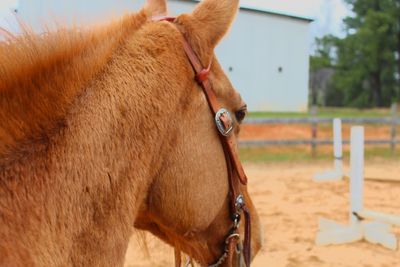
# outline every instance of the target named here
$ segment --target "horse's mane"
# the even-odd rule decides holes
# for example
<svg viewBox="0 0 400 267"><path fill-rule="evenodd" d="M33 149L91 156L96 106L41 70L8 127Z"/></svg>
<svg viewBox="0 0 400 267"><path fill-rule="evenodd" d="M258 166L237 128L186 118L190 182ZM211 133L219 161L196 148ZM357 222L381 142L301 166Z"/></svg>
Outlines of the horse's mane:
<svg viewBox="0 0 400 267"><path fill-rule="evenodd" d="M6 36L6 41L0 43L0 160L8 157L10 153L24 143L46 139L49 132L57 128L62 122L68 109L73 101L109 60L112 54L129 33L136 31L147 19L143 11L137 14L128 16L105 27L84 31L76 30L59 30L55 32L38 35L33 34L27 31L20 36Z"/></svg>

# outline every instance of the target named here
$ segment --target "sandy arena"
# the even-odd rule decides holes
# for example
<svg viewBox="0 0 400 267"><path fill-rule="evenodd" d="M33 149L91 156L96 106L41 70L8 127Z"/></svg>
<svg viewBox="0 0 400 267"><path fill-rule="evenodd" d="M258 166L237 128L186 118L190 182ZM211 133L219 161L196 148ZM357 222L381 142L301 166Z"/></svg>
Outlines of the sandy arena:
<svg viewBox="0 0 400 267"><path fill-rule="evenodd" d="M391 251L382 247L364 242L358 242L353 244L319 247L314 244L319 218L324 217L346 224L348 219L349 184L345 181L337 182L316 183L312 181L313 174L331 168L331 162L305 163L285 163L253 164L245 164L245 168L250 179L249 189L264 226L264 246L253 262L253 267L324 267L328 266L337 267L391 267L400 266L400 251ZM150 236L137 233L132 238L126 257L125 267L173 266L173 250ZM366 208L394 214L400 214L400 183L387 183L366 181L364 203ZM366 176L400 178L400 169L398 161L375 160L366 163ZM148 252L141 245L143 238L147 239ZM396 234L400 239L400 228L393 228Z"/></svg>

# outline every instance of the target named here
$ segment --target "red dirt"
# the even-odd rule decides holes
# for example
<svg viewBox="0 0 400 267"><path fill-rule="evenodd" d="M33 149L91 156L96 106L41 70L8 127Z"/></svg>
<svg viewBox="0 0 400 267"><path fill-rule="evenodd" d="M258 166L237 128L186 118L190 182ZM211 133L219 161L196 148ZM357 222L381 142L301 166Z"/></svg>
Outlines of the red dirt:
<svg viewBox="0 0 400 267"><path fill-rule="evenodd" d="M241 126L240 140L276 140L311 139L311 126L303 124L279 124L257 125L245 124ZM369 125L365 127L365 139L390 139L390 126L373 126ZM317 127L317 139L332 139L332 128L326 125ZM350 134L350 125L343 125L342 131L343 133L343 139L348 139ZM397 131L400 136L400 126Z"/></svg>
<svg viewBox="0 0 400 267"><path fill-rule="evenodd" d="M255 258L252 266L257 267L269 266L274 267L389 267L400 266L400 251L393 251L363 241L341 245L323 246L316 246L315 240L318 229L318 221L322 217L336 221L344 225L348 224L349 208L349 181L317 183L312 180L313 174L332 168L332 161L317 164L301 163L286 163L246 164L244 166L249 177L249 190L263 225L264 235L264 246ZM147 250L143 249L143 232L141 240L136 233L132 238L126 256L125 267L156 267L173 266L173 249L147 234ZM366 208L391 214L399 214L400 190L400 183L385 183L365 181L364 203ZM366 176L375 176L399 178L398 173L399 169L397 160L366 161ZM393 227L393 233L400 239L400 227Z"/></svg>

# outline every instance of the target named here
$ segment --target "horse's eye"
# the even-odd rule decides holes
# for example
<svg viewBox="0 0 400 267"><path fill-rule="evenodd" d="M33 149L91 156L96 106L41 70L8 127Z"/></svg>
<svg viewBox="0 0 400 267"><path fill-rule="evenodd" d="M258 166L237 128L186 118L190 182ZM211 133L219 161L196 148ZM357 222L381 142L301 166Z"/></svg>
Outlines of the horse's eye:
<svg viewBox="0 0 400 267"><path fill-rule="evenodd" d="M247 113L247 108L246 106L241 108L235 112L235 116L238 122L241 123L244 119Z"/></svg>

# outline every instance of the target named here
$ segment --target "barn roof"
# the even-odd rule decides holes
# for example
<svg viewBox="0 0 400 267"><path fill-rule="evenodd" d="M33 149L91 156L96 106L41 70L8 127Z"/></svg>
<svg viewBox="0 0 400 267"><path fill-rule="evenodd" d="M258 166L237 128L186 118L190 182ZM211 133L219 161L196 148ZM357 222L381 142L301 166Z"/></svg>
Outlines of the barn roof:
<svg viewBox="0 0 400 267"><path fill-rule="evenodd" d="M273 15L285 17L298 20L302 20L305 21L310 22L314 21L314 19L310 17L292 14L290 13L266 8L254 6L244 4L240 4L240 9L253 11L258 12L260 12Z"/></svg>
<svg viewBox="0 0 400 267"><path fill-rule="evenodd" d="M275 10L264 7L253 5L252 5L245 3L241 3L240 5L240 9L245 10L251 11L264 13L272 15L284 17L303 21L310 22L314 21L314 18L311 17L298 15L287 12L284 12L279 10ZM200 2L200 0L190 0L188 1L196 2Z"/></svg>

